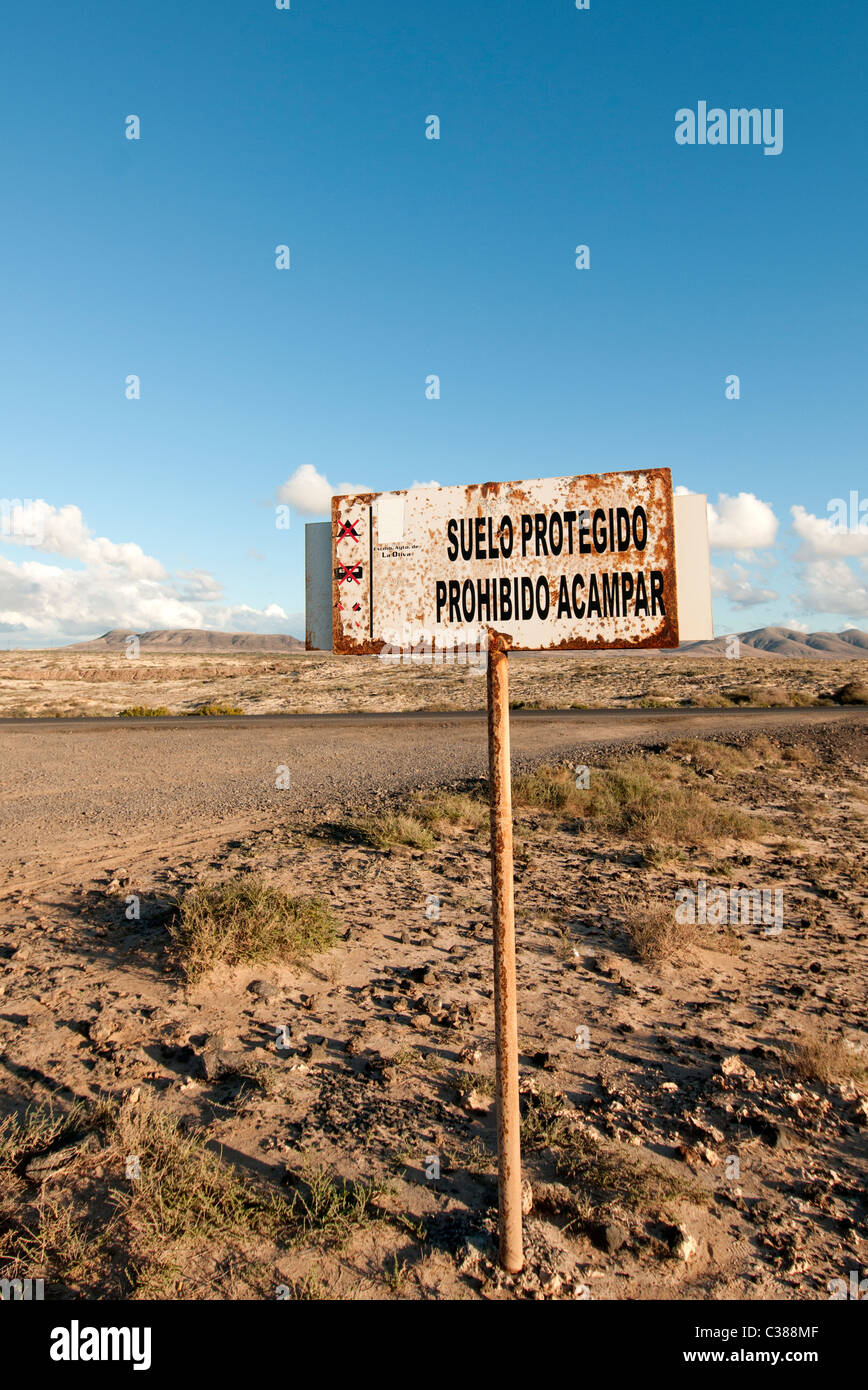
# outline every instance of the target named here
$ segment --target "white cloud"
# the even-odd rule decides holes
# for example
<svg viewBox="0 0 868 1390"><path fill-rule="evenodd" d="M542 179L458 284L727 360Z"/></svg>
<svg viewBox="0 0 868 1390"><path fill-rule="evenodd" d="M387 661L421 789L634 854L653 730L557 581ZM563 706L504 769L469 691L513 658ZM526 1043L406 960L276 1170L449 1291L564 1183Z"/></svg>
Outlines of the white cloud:
<svg viewBox="0 0 868 1390"><path fill-rule="evenodd" d="M279 604L271 603L261 610L246 604L231 605L217 609L207 614L207 626L225 631L244 631L259 632L292 631L297 635L304 632L305 617L303 613L287 613Z"/></svg>
<svg viewBox="0 0 868 1390"><path fill-rule="evenodd" d="M423 481L417 481L415 479L411 485L411 489L431 489L443 487L437 480Z"/></svg>
<svg viewBox="0 0 868 1390"><path fill-rule="evenodd" d="M304 464L299 466L287 480L278 487L276 496L279 502L287 503L299 514L309 516L326 516L330 513L332 495L349 495L370 490L351 483L342 483L335 487L311 464Z"/></svg>
<svg viewBox="0 0 868 1390"><path fill-rule="evenodd" d="M793 596L802 610L817 613L841 614L853 618L863 618L868 616L868 582L861 580L845 560L833 560L817 559L804 564L801 573L803 587L801 593Z"/></svg>
<svg viewBox="0 0 868 1390"><path fill-rule="evenodd" d="M276 603L261 611L248 605L215 605L222 596L222 585L206 570L190 570L171 577L160 562L133 543L118 543L91 535L77 506L57 508L41 501L14 509L8 507L0 517L0 543L29 549L30 555L17 561L0 549L0 632L13 637L59 641L96 635L111 628L127 628L130 632L162 628L209 628L263 631L292 626L303 631L303 614L289 615ZM47 552L79 564L58 564L34 557L33 552Z"/></svg>
<svg viewBox="0 0 868 1390"><path fill-rule="evenodd" d="M157 560L147 555L134 543L117 544L105 538L95 537L85 525L80 509L73 505L57 508L41 500L25 501L18 505L4 505L0 517L0 541L83 561L88 566L120 566L128 572L142 578L157 580L165 577L166 571Z"/></svg>
<svg viewBox="0 0 868 1390"><path fill-rule="evenodd" d="M720 492L716 507L712 502L707 503L709 545L711 549L734 551L739 560L753 561L759 558L754 555L754 550L770 547L775 543L779 523L770 504L764 502L751 493L742 492L735 497ZM694 495L691 489L679 484L674 489L674 496Z"/></svg>
<svg viewBox="0 0 868 1390"><path fill-rule="evenodd" d="M759 587L752 583L747 573L741 565L735 565L728 571L715 566L711 566L712 591L726 597L737 606L744 608L771 602L779 597L776 591Z"/></svg>
<svg viewBox="0 0 868 1390"><path fill-rule="evenodd" d="M868 556L868 529L834 527L830 525L831 516L821 518L808 513L804 507L797 505L790 507L794 531L800 538L802 543L795 555L796 560L805 561L820 557L831 557L836 558Z"/></svg>
<svg viewBox="0 0 868 1390"><path fill-rule="evenodd" d="M114 627L129 627L131 631L167 627L200 627L205 625L201 607L183 599L170 582L144 579L115 565L76 569L30 560L18 564L0 554L0 627L56 638L95 633Z"/></svg>
<svg viewBox="0 0 868 1390"><path fill-rule="evenodd" d="M747 552L772 546L775 542L779 524L770 504L761 500L751 493L743 492L734 497L720 492L717 504L708 503L709 544L711 548Z"/></svg>
<svg viewBox="0 0 868 1390"><path fill-rule="evenodd" d="M185 582L180 592L180 598L194 602L203 602L215 601L221 598L223 593L222 586L210 573L200 570L178 571L177 577Z"/></svg>

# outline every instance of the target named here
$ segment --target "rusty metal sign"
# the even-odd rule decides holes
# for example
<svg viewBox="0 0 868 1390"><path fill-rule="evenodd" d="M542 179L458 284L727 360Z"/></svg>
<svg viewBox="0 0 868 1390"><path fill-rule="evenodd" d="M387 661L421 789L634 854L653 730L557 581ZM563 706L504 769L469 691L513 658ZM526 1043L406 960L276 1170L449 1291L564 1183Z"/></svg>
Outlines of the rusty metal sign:
<svg viewBox="0 0 868 1390"><path fill-rule="evenodd" d="M677 647L679 641L672 484L668 468L506 483L491 483L332 498L332 552L333 650L343 654L379 653L388 646L403 648L423 640L447 649L462 641L474 646L488 630L501 636L505 647L514 651Z"/></svg>

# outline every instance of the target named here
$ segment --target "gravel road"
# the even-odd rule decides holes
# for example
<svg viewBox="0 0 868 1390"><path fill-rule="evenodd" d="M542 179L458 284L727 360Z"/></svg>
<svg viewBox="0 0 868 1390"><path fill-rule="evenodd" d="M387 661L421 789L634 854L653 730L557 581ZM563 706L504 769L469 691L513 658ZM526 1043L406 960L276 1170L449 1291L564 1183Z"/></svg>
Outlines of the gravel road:
<svg viewBox="0 0 868 1390"><path fill-rule="evenodd" d="M0 895L75 875L89 875L97 865L122 865L126 855L148 850L165 858L213 839L312 813L325 814L419 787L483 774L486 769L486 720L480 714L418 714L293 716L140 720L28 720L0 722L3 777L0 795ZM514 763L564 757L593 764L592 750L699 735L796 731L834 737L865 736L868 709L807 708L798 710L578 711L514 711L511 718ZM290 789L278 790L279 768L289 769Z"/></svg>

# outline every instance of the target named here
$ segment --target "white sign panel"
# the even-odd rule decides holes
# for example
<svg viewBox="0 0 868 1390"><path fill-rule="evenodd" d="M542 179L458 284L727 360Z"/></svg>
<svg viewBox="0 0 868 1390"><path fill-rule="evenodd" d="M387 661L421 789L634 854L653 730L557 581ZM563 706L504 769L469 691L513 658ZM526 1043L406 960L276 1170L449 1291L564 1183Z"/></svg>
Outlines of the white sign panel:
<svg viewBox="0 0 868 1390"><path fill-rule="evenodd" d="M475 644L487 629L501 634L512 650L564 650L678 646L679 634L673 495L668 468L617 473L335 497L332 504L332 606L333 648L338 653L363 654L425 641L446 650L460 642Z"/></svg>

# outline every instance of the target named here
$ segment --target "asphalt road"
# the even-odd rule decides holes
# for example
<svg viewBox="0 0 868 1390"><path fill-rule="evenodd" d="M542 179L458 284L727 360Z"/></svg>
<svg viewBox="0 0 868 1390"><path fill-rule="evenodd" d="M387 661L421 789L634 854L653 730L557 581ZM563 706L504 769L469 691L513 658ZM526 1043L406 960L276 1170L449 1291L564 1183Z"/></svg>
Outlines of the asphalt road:
<svg viewBox="0 0 868 1390"><path fill-rule="evenodd" d="M148 849L170 855L212 839L290 819L299 812L325 814L423 786L485 774L487 766L485 714L424 712L414 714L290 716L137 720L0 720L0 894L99 864L122 865L125 855ZM513 711L511 718L513 763L558 758L593 763L593 751L629 743L656 743L685 736L827 729L833 738L868 728L868 708L835 709L636 711ZM288 770L290 788L277 789L281 768Z"/></svg>

